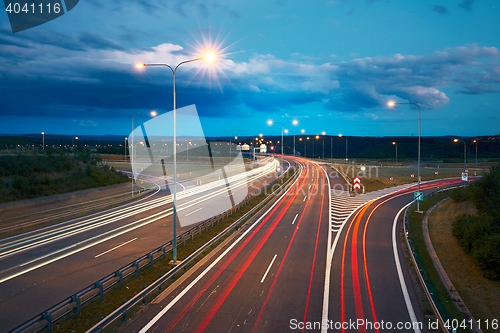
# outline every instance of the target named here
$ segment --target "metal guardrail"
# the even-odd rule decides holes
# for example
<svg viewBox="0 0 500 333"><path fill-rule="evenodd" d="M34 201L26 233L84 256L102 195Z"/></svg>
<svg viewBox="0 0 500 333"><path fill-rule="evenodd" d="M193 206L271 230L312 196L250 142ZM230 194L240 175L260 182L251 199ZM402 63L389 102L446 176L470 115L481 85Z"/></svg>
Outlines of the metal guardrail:
<svg viewBox="0 0 500 333"><path fill-rule="evenodd" d="M405 210L403 223L405 239L411 258L412 262L415 267L418 274L417 274L421 284L423 287L428 300L439 322L441 328L444 333L449 333L448 329L445 327L445 323L441 314L437 307L424 279L421 268L419 267L413 251L409 237L407 232L408 214L410 210L416 202L414 199L410 204ZM463 186L461 185L437 190L426 194L424 194L424 198L433 196L438 193L452 189Z"/></svg>
<svg viewBox="0 0 500 333"><path fill-rule="evenodd" d="M144 255L113 273L92 284L47 310L22 324L8 333L35 333L44 331L50 333L55 322L73 314L79 315L82 306L97 298L102 301L107 291L123 286L123 280L134 274L138 277L141 269L153 265L155 261L164 257L172 251L172 240L149 253ZM88 332L103 332L101 330L120 318L125 317L128 310L139 303L143 303L152 292L161 289L163 283L182 269L202 252L251 215L258 210L289 184L295 178L292 176L257 205L214 238L185 259L182 263L176 266L151 285L135 296L94 327ZM231 216L259 194L249 194L242 202L223 213L204 221L177 237L177 244L180 245L207 230L215 224L220 222L224 217ZM267 188L272 188L279 179L267 185ZM294 171L294 177L296 172L292 168L288 172Z"/></svg>

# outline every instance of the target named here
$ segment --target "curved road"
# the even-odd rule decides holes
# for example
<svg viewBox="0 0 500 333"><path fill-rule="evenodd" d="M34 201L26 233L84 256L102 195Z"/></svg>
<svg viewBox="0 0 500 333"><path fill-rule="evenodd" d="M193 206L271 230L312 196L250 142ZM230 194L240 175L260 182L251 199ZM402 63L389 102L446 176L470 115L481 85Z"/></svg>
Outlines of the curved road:
<svg viewBox="0 0 500 333"><path fill-rule="evenodd" d="M111 273L117 270L172 239L172 200L164 185L162 190L144 200L84 218L70 221L48 228L6 239L0 240L0 322L0 326L5 332L14 328ZM201 221L222 212L223 208L220 203L229 201L227 183L225 179L206 185L194 185L184 184L183 189L178 195L178 219L187 215L193 220ZM253 169L247 173L229 177L233 193L241 188L255 190L274 179L275 164L269 163L260 169ZM190 225L183 228L178 228L178 235L194 226Z"/></svg>

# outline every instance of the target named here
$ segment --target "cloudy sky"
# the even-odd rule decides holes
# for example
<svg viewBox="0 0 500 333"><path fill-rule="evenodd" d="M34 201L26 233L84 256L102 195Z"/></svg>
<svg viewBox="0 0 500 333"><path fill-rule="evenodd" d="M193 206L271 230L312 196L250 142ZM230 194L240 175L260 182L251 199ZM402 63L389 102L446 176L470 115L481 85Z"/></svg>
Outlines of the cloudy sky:
<svg viewBox="0 0 500 333"><path fill-rule="evenodd" d="M500 5L497 0L428 0L410 1L382 0L131 0L81 0L74 9L51 22L13 34L6 13L0 13L0 133L108 134L129 135L133 115L137 124L147 120L151 109L163 113L172 110L172 73L165 67L135 68L136 63L165 63L173 65L199 56L208 45L214 45L221 55L212 66L200 61L181 65L177 73L177 107L196 104L206 135L248 135L281 133L281 125L267 126L267 120L285 123L298 119L299 126L285 125L294 134L305 128L307 133L384 136L417 134L417 108L402 104L393 109L386 107L387 100L416 103L421 107L422 135L492 135L500 133Z"/></svg>

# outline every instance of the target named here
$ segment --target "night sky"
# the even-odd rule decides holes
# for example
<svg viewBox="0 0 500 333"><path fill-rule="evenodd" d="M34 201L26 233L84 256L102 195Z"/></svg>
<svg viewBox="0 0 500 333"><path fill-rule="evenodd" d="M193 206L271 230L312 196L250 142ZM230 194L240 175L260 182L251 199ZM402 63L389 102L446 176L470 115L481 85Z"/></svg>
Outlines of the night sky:
<svg viewBox="0 0 500 333"><path fill-rule="evenodd" d="M198 61L182 65L177 72L177 107L195 104L206 136L234 135L281 134L281 125L268 126L267 120L284 123L292 135L304 129L307 134L382 136L409 136L417 134L417 109L408 105L398 105L392 109L385 106L389 100L417 103L421 106L422 136L451 135L472 136L500 134L500 5L497 0L416 1L352 0L321 1L301 0L129 0L81 0L78 5L60 18L25 31L12 33L6 12L0 13L0 134L40 133L80 135L103 134L129 135L133 115L136 125L150 119L149 112L154 109L160 114L172 110L172 73L165 67L136 68L136 63L166 63L174 66L180 62L199 57L210 45L219 51L217 62L211 65ZM300 123L296 127L288 123L295 119Z"/></svg>

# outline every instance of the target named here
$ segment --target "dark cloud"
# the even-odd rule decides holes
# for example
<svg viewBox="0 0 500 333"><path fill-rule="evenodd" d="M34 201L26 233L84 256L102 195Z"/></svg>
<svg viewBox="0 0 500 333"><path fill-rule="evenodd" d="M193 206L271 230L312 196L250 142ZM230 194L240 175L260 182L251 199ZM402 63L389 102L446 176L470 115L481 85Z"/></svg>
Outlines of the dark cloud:
<svg viewBox="0 0 500 333"><path fill-rule="evenodd" d="M336 63L317 64L282 60L269 55L258 55L246 62L222 62L223 75L218 75L220 82L210 81L210 75L203 75L203 70L194 64L183 66L177 75L177 89L178 107L196 104L201 115L206 117L245 116L270 114L286 110L303 114L310 103L317 103L329 110L358 112L379 109L391 98L419 103L423 109L437 109L449 103L449 98L443 90L451 86L460 94L485 94L500 93L500 54L495 47L469 46L446 49L422 56L406 55L355 59ZM150 68L140 73L133 68L136 59L151 60L160 58L175 63L184 58L185 51L177 45L165 44L153 48L122 51L97 35L80 36L80 42L93 48L68 51L52 45L31 45L37 48L35 57L32 49L14 45L0 45L0 75L1 79L0 101L2 115L23 116L51 116L86 119L91 118L129 117L137 109L159 109L167 111L172 109L171 76L168 71Z"/></svg>
<svg viewBox="0 0 500 333"><path fill-rule="evenodd" d="M447 8L441 5L433 5L431 10L435 12L443 15L448 13L448 12Z"/></svg>
<svg viewBox="0 0 500 333"><path fill-rule="evenodd" d="M119 50L123 50L123 48L119 45L98 35L91 33L85 33L80 35L79 40L81 42L87 46L91 48L98 49L106 49Z"/></svg>
<svg viewBox="0 0 500 333"><path fill-rule="evenodd" d="M471 12L473 10L472 5L474 2L474 0L464 0L457 6L467 11Z"/></svg>

